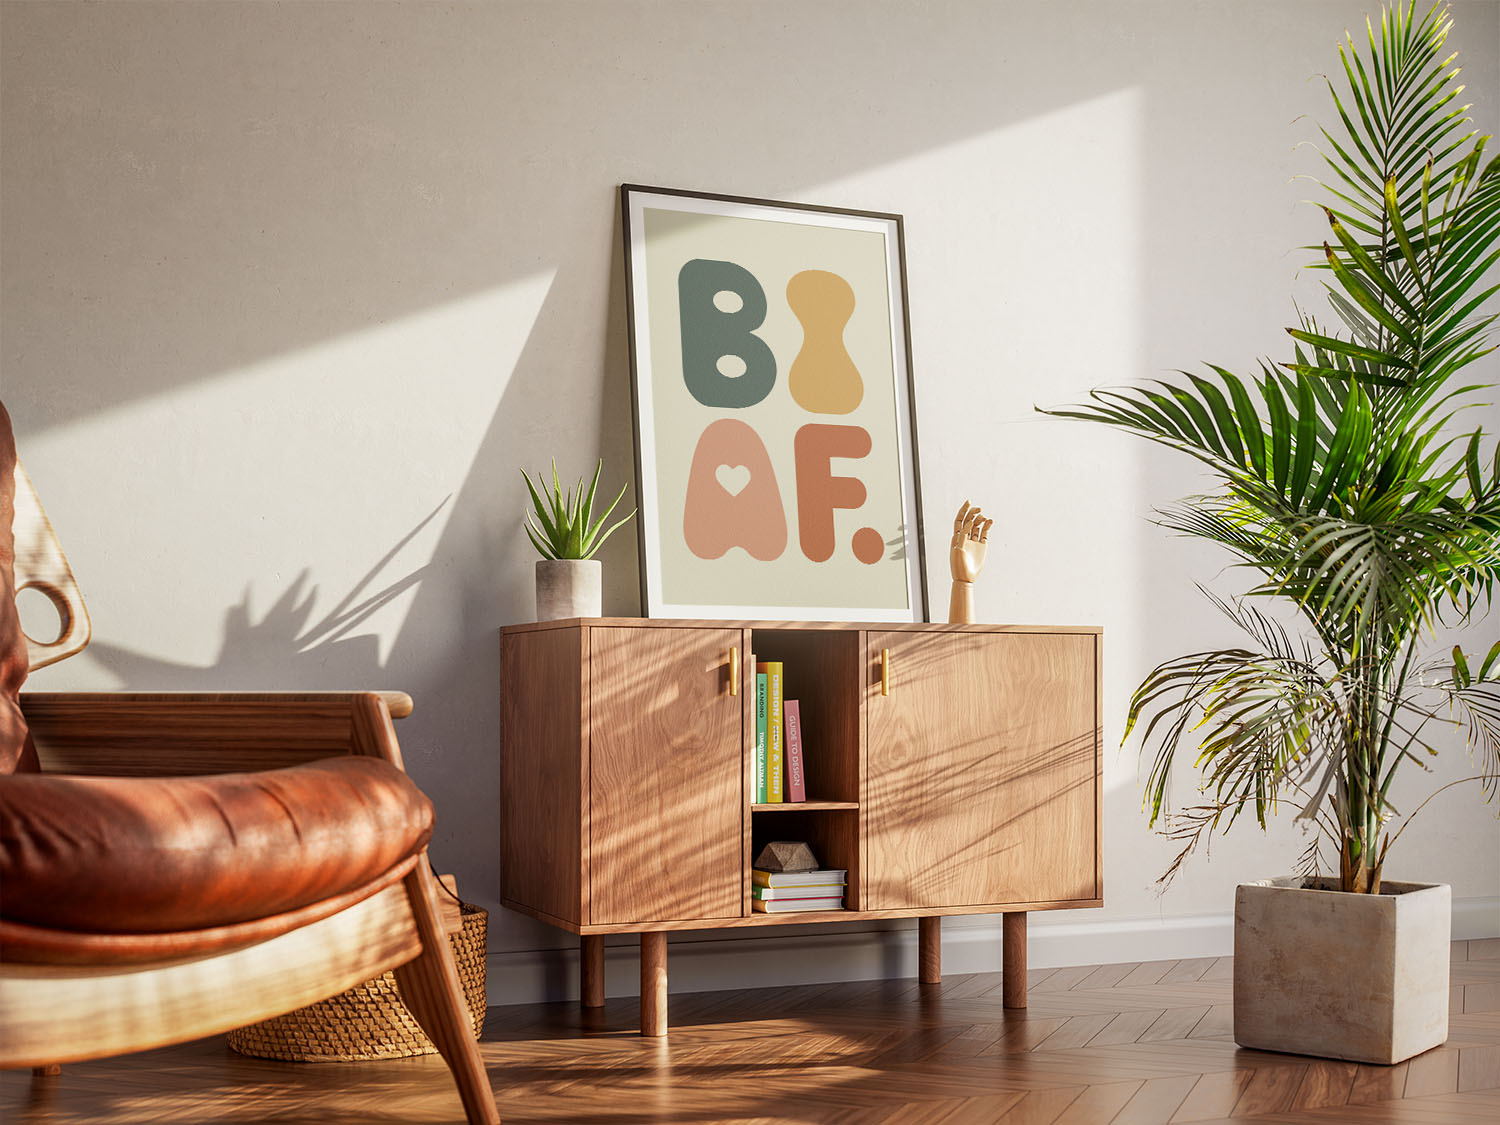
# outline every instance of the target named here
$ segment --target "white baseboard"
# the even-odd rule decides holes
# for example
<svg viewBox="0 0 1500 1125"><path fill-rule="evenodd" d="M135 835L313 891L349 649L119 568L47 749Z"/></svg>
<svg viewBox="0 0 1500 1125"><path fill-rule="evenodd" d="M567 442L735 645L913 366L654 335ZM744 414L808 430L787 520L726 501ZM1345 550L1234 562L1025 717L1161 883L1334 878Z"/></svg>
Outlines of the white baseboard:
<svg viewBox="0 0 1500 1125"><path fill-rule="evenodd" d="M1500 898L1476 898L1472 899L1455 899L1453 905L1452 940L1468 940L1500 936Z"/></svg>
<svg viewBox="0 0 1500 1125"><path fill-rule="evenodd" d="M915 977L917 966L916 922L877 923L868 928L794 932L787 928L765 929L752 936L695 933L669 940L669 980L672 993ZM1232 913L1079 922L1076 915L1055 923L1033 913L1028 932L1028 965L1033 968L1224 956L1233 953ZM492 1006L578 999L578 956L576 944L562 948L490 953L487 958L487 1000ZM943 922L943 970L948 974L1001 971L1001 920L996 915L946 917ZM606 947L606 995L631 996L639 994L638 943L633 934L611 937ZM1457 899L1453 901L1453 940L1500 936L1500 898Z"/></svg>

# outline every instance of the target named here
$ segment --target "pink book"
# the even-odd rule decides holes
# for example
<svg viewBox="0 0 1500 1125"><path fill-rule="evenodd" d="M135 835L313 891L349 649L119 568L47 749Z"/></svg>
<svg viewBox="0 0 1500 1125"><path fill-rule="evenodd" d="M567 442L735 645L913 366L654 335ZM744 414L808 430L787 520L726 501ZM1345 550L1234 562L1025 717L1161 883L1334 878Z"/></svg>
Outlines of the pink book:
<svg viewBox="0 0 1500 1125"><path fill-rule="evenodd" d="M800 706L798 700L784 700L783 707L786 747L786 771L787 783L786 800L790 803L807 801L802 741L800 725Z"/></svg>

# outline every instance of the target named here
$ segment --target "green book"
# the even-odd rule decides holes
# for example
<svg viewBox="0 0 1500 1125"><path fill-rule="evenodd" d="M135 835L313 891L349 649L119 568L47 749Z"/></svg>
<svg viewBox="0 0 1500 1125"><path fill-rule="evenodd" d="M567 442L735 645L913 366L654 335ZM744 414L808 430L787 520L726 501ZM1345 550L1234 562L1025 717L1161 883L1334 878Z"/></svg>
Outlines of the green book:
<svg viewBox="0 0 1500 1125"><path fill-rule="evenodd" d="M755 746L756 790L755 803L760 804L766 803L768 798L767 773L767 674L758 671L755 676L756 690L756 731Z"/></svg>

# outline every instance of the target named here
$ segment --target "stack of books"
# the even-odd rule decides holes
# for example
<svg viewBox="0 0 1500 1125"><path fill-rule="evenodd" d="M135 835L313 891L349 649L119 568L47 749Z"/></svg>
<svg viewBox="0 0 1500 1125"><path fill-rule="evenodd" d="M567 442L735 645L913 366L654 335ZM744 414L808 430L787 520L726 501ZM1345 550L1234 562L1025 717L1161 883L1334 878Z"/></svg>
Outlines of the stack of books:
<svg viewBox="0 0 1500 1125"><path fill-rule="evenodd" d="M798 803L807 801L799 700L783 700L784 667L780 660L756 664L756 803Z"/></svg>
<svg viewBox="0 0 1500 1125"><path fill-rule="evenodd" d="M841 869L827 869L796 873L776 872L752 869L752 903L754 911L772 913L806 911L842 910L846 871Z"/></svg>

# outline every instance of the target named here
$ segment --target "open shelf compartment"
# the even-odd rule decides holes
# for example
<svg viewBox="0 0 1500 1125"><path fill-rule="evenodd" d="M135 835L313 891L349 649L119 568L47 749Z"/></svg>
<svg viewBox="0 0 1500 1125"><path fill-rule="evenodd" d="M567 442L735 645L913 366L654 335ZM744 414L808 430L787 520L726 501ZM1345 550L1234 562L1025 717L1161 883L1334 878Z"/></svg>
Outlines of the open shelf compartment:
<svg viewBox="0 0 1500 1125"><path fill-rule="evenodd" d="M757 662L780 661L783 665L783 697L800 703L804 765L806 776L807 809L830 808L845 811L858 808L860 793L860 636L855 629L754 629L750 648ZM756 812L782 806L755 805Z"/></svg>
<svg viewBox="0 0 1500 1125"><path fill-rule="evenodd" d="M757 662L780 661L783 665L783 698L799 700L807 801L751 805L751 864L768 841L806 841L822 868L846 869L845 910L858 909L859 893L861 678L860 634L857 629L827 628L757 628L752 631L751 649Z"/></svg>
<svg viewBox="0 0 1500 1125"><path fill-rule="evenodd" d="M791 810L765 814L758 813L753 817L751 863L765 845L773 841L802 841L809 845L821 868L847 870L844 900L845 910L858 909L859 869L859 830L857 809L811 809L795 804L784 808ZM746 878L748 884L750 873L747 869Z"/></svg>

